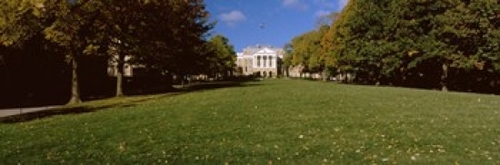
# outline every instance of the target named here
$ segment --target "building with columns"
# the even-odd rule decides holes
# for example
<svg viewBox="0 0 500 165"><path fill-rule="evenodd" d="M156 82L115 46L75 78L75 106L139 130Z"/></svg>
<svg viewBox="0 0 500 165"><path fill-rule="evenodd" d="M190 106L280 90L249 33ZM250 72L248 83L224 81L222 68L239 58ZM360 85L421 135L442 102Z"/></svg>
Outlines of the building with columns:
<svg viewBox="0 0 500 165"><path fill-rule="evenodd" d="M277 48L270 46L255 45L257 46L251 46L244 49L243 48L243 52L239 52L237 57L237 61L236 63L243 75L257 75L263 77L275 77L280 73L281 67L280 65L283 58L284 50L281 48Z"/></svg>

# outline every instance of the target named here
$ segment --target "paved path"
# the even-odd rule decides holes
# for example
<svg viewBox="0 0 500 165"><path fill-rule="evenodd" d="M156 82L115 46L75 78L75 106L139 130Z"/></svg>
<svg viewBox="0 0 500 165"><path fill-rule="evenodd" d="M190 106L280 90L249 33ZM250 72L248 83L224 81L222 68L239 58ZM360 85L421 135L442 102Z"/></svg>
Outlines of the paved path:
<svg viewBox="0 0 500 165"><path fill-rule="evenodd" d="M4 109L0 109L0 118L16 115L28 113L40 111L56 108L61 106L57 105L52 105L50 106L36 107L22 108L18 108Z"/></svg>

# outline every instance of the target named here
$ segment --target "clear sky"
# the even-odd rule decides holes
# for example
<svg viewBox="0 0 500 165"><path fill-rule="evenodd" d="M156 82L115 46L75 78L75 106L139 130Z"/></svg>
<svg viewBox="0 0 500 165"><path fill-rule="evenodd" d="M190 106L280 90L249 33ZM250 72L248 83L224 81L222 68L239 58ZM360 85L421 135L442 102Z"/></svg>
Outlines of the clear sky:
<svg viewBox="0 0 500 165"><path fill-rule="evenodd" d="M235 51L240 52L245 47L258 44L267 45L271 45L277 47L282 47L294 37L316 28L321 17L326 15L331 12L340 11L345 5L348 0L205 0L207 9L211 14L211 21L217 21L216 27L212 30L211 34L221 34L227 37L232 45L235 47Z"/></svg>

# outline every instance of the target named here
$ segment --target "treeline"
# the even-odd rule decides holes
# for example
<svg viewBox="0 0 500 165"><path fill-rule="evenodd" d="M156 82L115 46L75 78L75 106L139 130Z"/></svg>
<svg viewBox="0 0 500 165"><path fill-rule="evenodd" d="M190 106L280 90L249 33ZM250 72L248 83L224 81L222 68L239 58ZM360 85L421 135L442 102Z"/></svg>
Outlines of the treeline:
<svg viewBox="0 0 500 165"><path fill-rule="evenodd" d="M2 0L0 6L0 106L29 104L30 101L50 100L58 102L70 100L69 104L81 103L82 97L94 97L112 94L121 96L137 88L141 90L158 89L169 89L172 85L173 77L183 78L188 75L227 76L232 72L235 64L234 50L225 37L218 35L208 40L211 30L215 23L209 21L209 15L203 0L57 0L21 1L17 0ZM132 78L124 78L125 67L133 67L137 69ZM117 67L114 76L109 76L107 71Z"/></svg>
<svg viewBox="0 0 500 165"><path fill-rule="evenodd" d="M334 75L341 73L354 75L352 81L356 83L392 85L448 90L499 93L500 61L500 1L486 0L471 1L467 0L396 0L350 0L341 13L337 14L331 26L326 26L312 32L296 37L290 44L290 50L287 59L290 66L302 66L308 72L324 72Z"/></svg>

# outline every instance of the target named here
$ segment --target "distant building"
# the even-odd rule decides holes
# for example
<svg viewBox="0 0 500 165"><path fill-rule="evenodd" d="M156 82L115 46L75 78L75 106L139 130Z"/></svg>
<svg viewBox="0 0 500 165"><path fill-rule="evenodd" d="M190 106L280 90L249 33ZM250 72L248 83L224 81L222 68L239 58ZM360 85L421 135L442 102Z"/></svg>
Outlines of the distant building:
<svg viewBox="0 0 500 165"><path fill-rule="evenodd" d="M277 48L270 46L266 46L258 45L256 46L251 46L246 48L241 52L237 53L237 60L236 65L240 68L242 75L257 75L263 77L275 77L280 74L281 66L281 62L283 58L284 52L283 48Z"/></svg>
<svg viewBox="0 0 500 165"><path fill-rule="evenodd" d="M133 77L134 75L134 69L138 69L138 65L132 65L128 62L131 58L131 56L125 56L125 62L123 66L123 77ZM108 61L108 70L107 68L108 75L112 77L116 77L118 73L118 64L117 59L118 61L118 55L114 55L112 59Z"/></svg>

